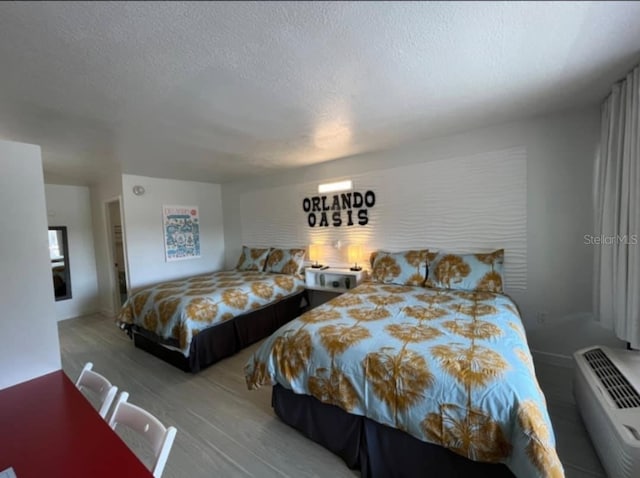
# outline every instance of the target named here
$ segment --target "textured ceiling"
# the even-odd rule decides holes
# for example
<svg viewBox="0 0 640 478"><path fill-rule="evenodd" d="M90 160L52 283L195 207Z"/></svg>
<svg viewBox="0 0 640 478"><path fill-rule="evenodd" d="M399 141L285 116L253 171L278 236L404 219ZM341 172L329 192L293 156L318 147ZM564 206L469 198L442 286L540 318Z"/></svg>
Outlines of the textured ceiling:
<svg viewBox="0 0 640 478"><path fill-rule="evenodd" d="M0 7L0 138L42 144L46 175L56 182L90 183L111 169L141 175L223 182L375 150L443 134L601 101L610 87L640 59L640 3L436 2L431 3L297 2L233 3L107 2L1 2Z"/></svg>

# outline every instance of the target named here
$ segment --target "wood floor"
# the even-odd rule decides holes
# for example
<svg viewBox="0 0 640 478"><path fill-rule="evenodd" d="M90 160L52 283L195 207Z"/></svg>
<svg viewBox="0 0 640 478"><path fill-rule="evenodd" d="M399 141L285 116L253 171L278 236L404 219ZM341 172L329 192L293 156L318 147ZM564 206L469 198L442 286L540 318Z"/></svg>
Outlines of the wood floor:
<svg viewBox="0 0 640 478"><path fill-rule="evenodd" d="M358 472L350 471L340 459L281 422L274 414L270 405L270 387L250 392L246 388L242 371L245 363L258 344L195 375L187 374L134 347L125 333L119 330L111 319L96 315L63 321L59 325L63 369L73 380L78 376L85 362L93 361L95 370L107 376L115 385L131 394L130 401L147 409L166 424L175 425L179 431L162 477L329 477L334 478L359 476ZM593 449L576 408L571 390L572 370L543 364L536 364L539 381L545 393L554 427L560 456L568 478L606 476ZM140 442L133 436L121 431L121 435L138 453L148 457Z"/></svg>

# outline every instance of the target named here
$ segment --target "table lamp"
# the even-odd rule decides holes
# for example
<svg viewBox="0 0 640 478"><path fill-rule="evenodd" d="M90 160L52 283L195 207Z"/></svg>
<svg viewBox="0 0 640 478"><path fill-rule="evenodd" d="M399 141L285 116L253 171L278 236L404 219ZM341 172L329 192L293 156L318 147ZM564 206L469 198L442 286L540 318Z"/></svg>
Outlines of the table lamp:
<svg viewBox="0 0 640 478"><path fill-rule="evenodd" d="M322 267L322 264L319 264L318 261L320 254L320 245L316 244L311 244L310 246L309 244L309 249L308 253L309 255L309 259L315 263L310 267L314 268L318 268Z"/></svg>
<svg viewBox="0 0 640 478"><path fill-rule="evenodd" d="M361 260L362 254L362 246L357 244L350 244L348 247L348 260L350 263L354 263L354 266L349 269L353 271L358 271L362 270L362 267L358 266L357 262Z"/></svg>

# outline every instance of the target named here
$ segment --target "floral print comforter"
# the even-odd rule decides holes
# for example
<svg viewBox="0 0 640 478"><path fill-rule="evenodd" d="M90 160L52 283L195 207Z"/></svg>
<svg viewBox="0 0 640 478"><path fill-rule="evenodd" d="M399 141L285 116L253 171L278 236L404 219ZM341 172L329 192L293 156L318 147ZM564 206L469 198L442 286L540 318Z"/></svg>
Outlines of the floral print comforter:
<svg viewBox="0 0 640 478"><path fill-rule="evenodd" d="M202 330L248 312L265 306L304 289L304 281L294 276L254 271L222 271L165 283L141 290L129 298L123 306L116 321L122 326L134 324L152 332L164 339L175 339L185 357L188 357L192 338Z"/></svg>
<svg viewBox="0 0 640 478"><path fill-rule="evenodd" d="M517 477L563 477L564 473L555 448L555 440L544 396L537 382L522 323L515 305L508 297L497 293L460 291L406 286L365 283L288 323L265 341L245 366L245 376L249 388L278 383L296 393L312 395L322 402L338 406L350 413L366 416L382 424L401 429L419 439L446 447L461 455L477 461L505 463Z"/></svg>

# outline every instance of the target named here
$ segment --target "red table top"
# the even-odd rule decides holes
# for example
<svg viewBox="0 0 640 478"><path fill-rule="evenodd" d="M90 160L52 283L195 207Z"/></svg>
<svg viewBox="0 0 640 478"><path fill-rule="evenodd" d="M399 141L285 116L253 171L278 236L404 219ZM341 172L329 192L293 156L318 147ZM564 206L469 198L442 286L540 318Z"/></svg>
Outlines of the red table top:
<svg viewBox="0 0 640 478"><path fill-rule="evenodd" d="M89 402L61 370L0 391L0 471L12 466L18 478L63 477L67 478L134 477L152 477L151 473L119 437L99 415Z"/></svg>

